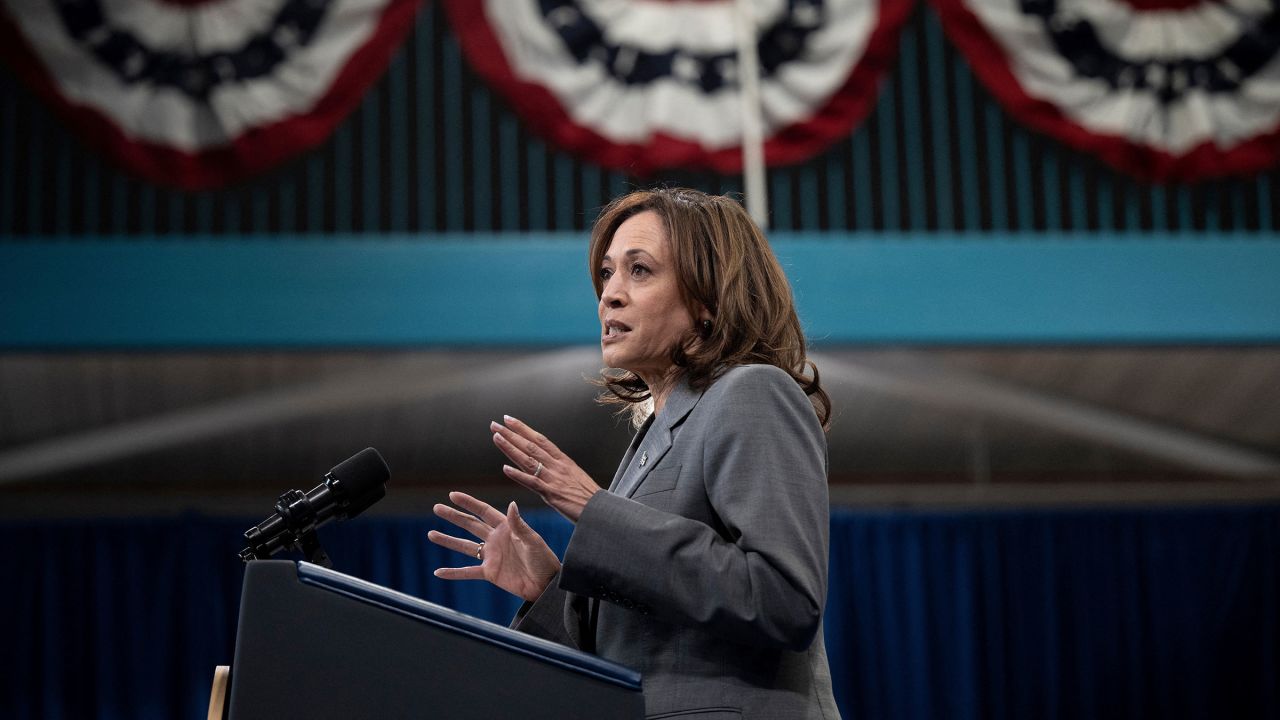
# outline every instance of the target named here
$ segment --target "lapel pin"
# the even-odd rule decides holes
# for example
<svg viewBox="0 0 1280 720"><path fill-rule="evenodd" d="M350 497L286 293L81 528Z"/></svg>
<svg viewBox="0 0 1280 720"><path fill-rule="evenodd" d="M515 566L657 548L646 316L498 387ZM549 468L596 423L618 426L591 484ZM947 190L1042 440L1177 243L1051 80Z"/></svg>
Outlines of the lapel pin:
<svg viewBox="0 0 1280 720"><path fill-rule="evenodd" d="M647 451L643 451L641 456L639 460L639 467L643 468L647 462Z"/></svg>

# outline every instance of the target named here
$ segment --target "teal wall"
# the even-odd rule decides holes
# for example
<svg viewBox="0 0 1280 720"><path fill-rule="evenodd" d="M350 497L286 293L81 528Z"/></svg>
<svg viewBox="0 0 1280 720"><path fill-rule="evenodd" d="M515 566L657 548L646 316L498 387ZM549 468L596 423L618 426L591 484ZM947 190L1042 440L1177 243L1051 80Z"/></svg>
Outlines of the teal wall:
<svg viewBox="0 0 1280 720"><path fill-rule="evenodd" d="M251 240L192 239L181 243L147 239L0 244L0 337L5 348L334 346L537 345L596 342L598 331L583 242L577 234L510 237L492 234L442 237L428 243L412 237ZM793 283L808 336L817 345L881 343L1265 343L1280 340L1280 243L1224 237L1202 242L1166 236L1138 240L1122 236L1008 238L943 236L865 240L790 233L776 236L774 246Z"/></svg>

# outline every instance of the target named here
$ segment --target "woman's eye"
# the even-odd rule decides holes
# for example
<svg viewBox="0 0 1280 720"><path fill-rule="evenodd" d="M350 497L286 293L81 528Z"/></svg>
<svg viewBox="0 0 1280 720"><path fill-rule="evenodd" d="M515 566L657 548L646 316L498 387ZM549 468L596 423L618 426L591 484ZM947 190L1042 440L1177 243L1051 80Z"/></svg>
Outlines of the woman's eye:
<svg viewBox="0 0 1280 720"><path fill-rule="evenodd" d="M643 265L637 264L632 267L631 272L633 276L640 276L649 273L649 269Z"/></svg>
<svg viewBox="0 0 1280 720"><path fill-rule="evenodd" d="M607 280L613 275L613 270L609 268L602 268L598 271L598 275L601 280Z"/></svg>

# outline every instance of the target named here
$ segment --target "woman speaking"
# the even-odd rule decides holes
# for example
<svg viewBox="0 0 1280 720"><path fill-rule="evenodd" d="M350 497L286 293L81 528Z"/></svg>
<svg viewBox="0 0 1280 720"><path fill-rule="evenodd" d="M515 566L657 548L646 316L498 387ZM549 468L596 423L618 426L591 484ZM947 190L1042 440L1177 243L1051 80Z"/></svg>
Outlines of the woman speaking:
<svg viewBox="0 0 1280 720"><path fill-rule="evenodd" d="M593 227L589 255L600 319L604 401L628 405L638 430L606 492L549 439L514 417L491 425L494 443L511 461L502 471L576 524L562 561L522 519L513 501L505 513L462 492L449 495L458 508L437 504L436 514L474 536L478 542L431 531L431 542L481 560L480 564L435 570L442 579L484 579L526 600L512 626L637 669L642 673L647 716L666 718L837 718L821 625L826 593L829 519L825 433L831 404L805 354L805 342L787 280L763 235L736 201L695 191L667 189L626 194L606 207Z"/></svg>

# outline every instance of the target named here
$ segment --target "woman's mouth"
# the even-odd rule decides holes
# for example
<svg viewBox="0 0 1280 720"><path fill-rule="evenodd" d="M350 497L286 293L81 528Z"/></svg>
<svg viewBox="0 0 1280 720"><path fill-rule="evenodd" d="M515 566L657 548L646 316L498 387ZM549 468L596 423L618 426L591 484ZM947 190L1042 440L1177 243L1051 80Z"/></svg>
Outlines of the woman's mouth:
<svg viewBox="0 0 1280 720"><path fill-rule="evenodd" d="M610 320L605 323L604 332L602 338L605 341L619 338L625 333L630 331L629 326L616 321Z"/></svg>

